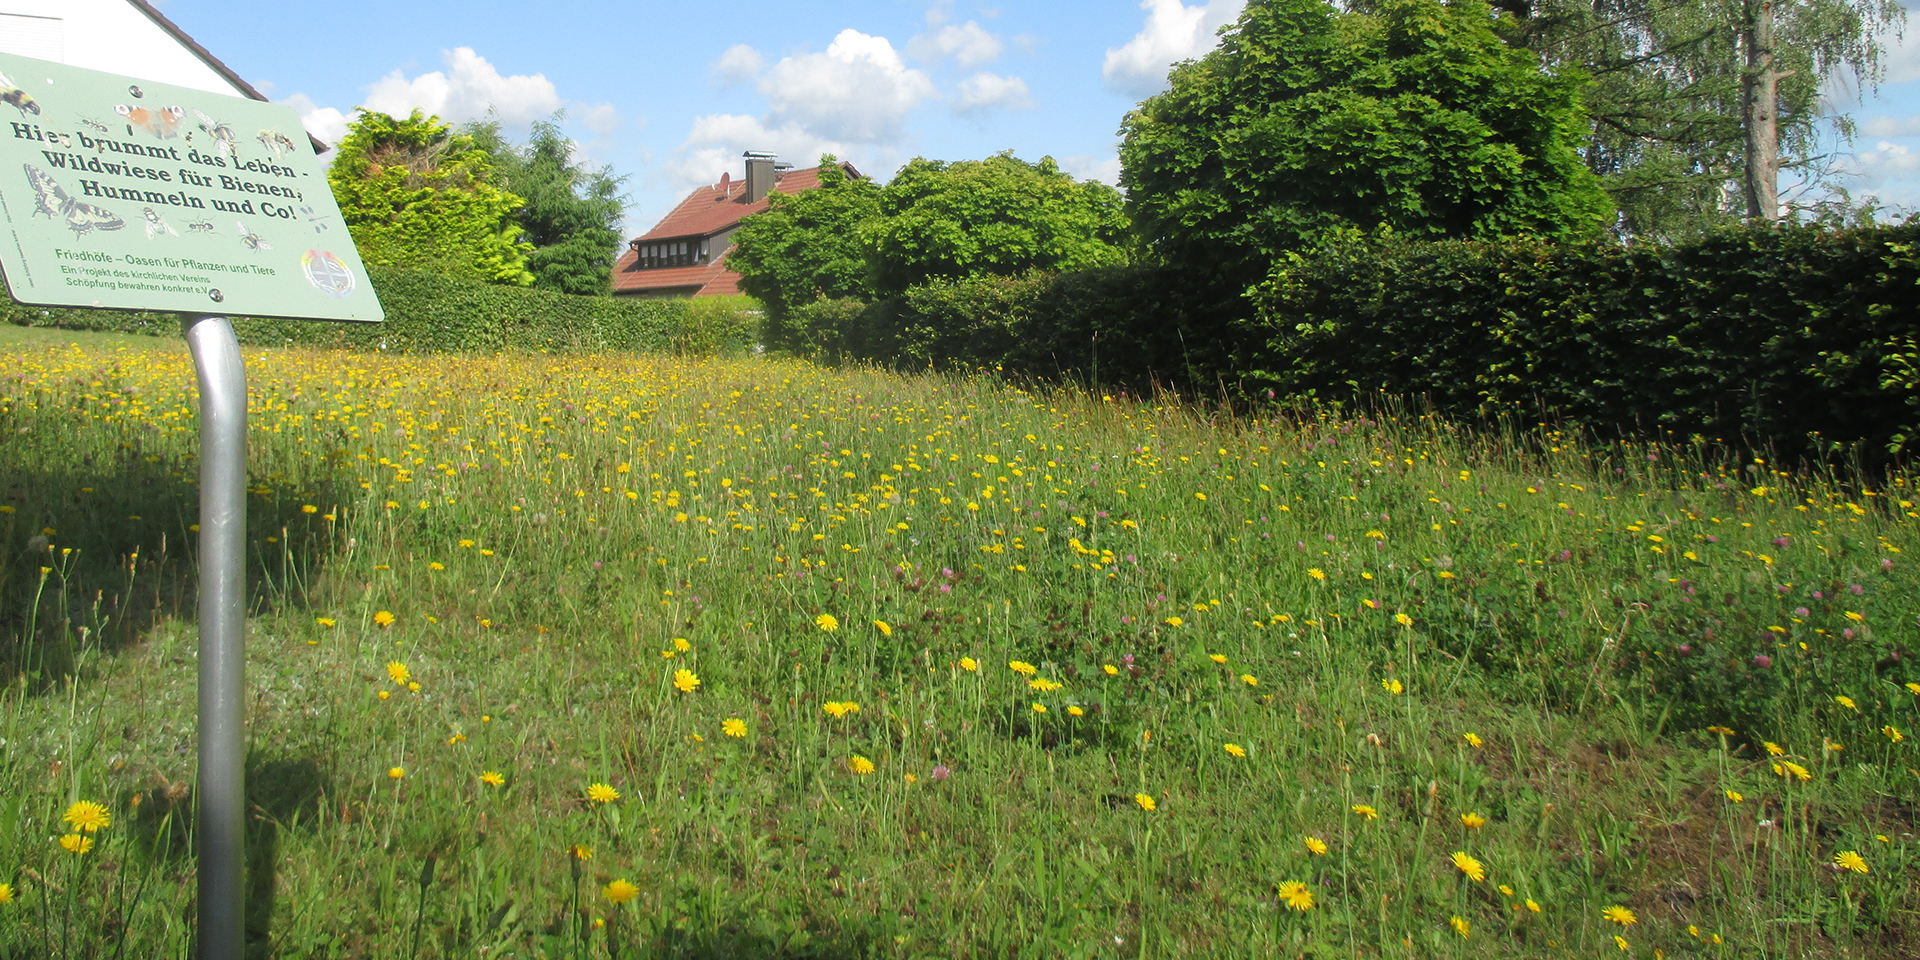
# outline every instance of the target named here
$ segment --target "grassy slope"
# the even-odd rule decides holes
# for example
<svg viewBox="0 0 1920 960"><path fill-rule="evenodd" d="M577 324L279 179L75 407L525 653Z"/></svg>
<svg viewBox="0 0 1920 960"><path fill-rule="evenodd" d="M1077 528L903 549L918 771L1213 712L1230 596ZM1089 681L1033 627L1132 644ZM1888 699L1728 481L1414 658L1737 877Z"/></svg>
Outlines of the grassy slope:
<svg viewBox="0 0 1920 960"><path fill-rule="evenodd" d="M1045 956L1618 956L1617 933L1634 956L1911 956L1915 951L1915 743L1881 731L1916 729L1911 517L1900 477L1879 497L1750 465L1732 475L1663 449L1593 450L1556 435L1477 437L1425 419L1223 419L1195 409L774 362L516 356L461 358L251 351L256 599L250 645L255 933L285 956L410 956L416 909L425 904L421 956L572 956L584 928L590 955ZM129 956L177 955L185 942L193 705L191 368L176 342L61 333L45 345L10 339L0 369L0 630L12 668L0 761L0 874L18 893L0 912L0 956L109 955L123 924ZM85 856L58 847L63 809L99 799L116 818ZM1289 910L1277 891L1303 883L1312 907ZM641 892L620 906L602 894L618 878ZM1843 850L1865 857L1866 875L1832 866ZM1631 927L1602 917L1616 903L1634 911Z"/></svg>

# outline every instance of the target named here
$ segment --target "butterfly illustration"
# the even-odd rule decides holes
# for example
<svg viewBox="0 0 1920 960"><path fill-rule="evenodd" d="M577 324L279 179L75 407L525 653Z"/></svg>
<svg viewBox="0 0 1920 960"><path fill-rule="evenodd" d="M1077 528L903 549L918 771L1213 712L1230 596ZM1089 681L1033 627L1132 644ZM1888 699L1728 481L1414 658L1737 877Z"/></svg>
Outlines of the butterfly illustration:
<svg viewBox="0 0 1920 960"><path fill-rule="evenodd" d="M326 232L330 225L325 222L329 215L320 213L310 206L303 206L299 209L307 218L316 233Z"/></svg>
<svg viewBox="0 0 1920 960"><path fill-rule="evenodd" d="M0 74L0 100L17 108L24 116L28 114L39 115L42 111L35 100L4 74Z"/></svg>
<svg viewBox="0 0 1920 960"><path fill-rule="evenodd" d="M274 153L277 158L284 159L296 150L294 142L278 130L262 129L256 137L260 143Z"/></svg>
<svg viewBox="0 0 1920 960"><path fill-rule="evenodd" d="M164 234L179 236L178 232L162 218L160 214L150 207L145 207L143 211L147 239L151 240L159 235Z"/></svg>
<svg viewBox="0 0 1920 960"><path fill-rule="evenodd" d="M171 139L177 136L180 123L185 114L185 109L177 106L153 109L135 106L117 105L114 111L127 120L129 136L135 126L143 129L160 139Z"/></svg>
<svg viewBox="0 0 1920 960"><path fill-rule="evenodd" d="M254 233L242 223L236 222L241 234L241 242L250 249L258 251L267 251L273 249L272 245L260 236Z"/></svg>
<svg viewBox="0 0 1920 960"><path fill-rule="evenodd" d="M217 235L212 222L203 218L199 218L185 222L189 233L205 233L211 235Z"/></svg>
<svg viewBox="0 0 1920 960"><path fill-rule="evenodd" d="M111 130L106 124L95 119L84 117L77 118L80 123L93 129L100 133L107 133Z"/></svg>
<svg viewBox="0 0 1920 960"><path fill-rule="evenodd" d="M199 120L199 129L207 133L215 141L217 154L221 157L232 156L238 158L237 136L231 126L215 119L197 109L193 111Z"/></svg>
<svg viewBox="0 0 1920 960"><path fill-rule="evenodd" d="M77 238L94 230L113 231L121 229L126 224L119 217L104 209L70 197L59 184L46 174L30 164L24 164L23 167L36 193L36 208L33 215L46 214L51 219L64 220L66 226L74 232Z"/></svg>

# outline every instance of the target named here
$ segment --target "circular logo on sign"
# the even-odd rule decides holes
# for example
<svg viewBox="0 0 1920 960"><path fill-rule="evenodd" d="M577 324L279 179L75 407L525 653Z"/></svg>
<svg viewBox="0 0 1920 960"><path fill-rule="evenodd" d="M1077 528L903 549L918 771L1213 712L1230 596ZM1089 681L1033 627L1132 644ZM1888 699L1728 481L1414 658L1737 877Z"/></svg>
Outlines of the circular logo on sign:
<svg viewBox="0 0 1920 960"><path fill-rule="evenodd" d="M302 263L306 277L313 286L325 295L335 298L344 298L350 295L356 287L355 278L342 260L330 252L318 250L308 250L302 257Z"/></svg>

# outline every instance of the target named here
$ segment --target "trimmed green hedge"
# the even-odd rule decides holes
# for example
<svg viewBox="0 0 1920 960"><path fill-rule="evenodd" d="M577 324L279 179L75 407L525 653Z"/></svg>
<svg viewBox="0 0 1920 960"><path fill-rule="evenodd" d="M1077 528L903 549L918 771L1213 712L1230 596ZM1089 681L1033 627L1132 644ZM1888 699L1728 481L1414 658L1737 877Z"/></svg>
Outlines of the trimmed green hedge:
<svg viewBox="0 0 1920 960"><path fill-rule="evenodd" d="M1920 353L1920 258L1913 253L1920 223L1905 226L1838 231L1797 225L1729 231L1683 247L1627 249L1596 245L1435 243L1361 244L1332 248L1278 265L1256 296L1261 319L1246 331L1258 343L1261 365L1245 372L1249 383L1269 383L1276 392L1339 398L1376 392L1427 397L1441 411L1540 410L1608 432L1697 438L1815 458L1831 457L1839 445L1864 443L1868 457L1902 446L1920 423L1913 372Z"/></svg>
<svg viewBox="0 0 1920 960"><path fill-rule="evenodd" d="M385 309L386 321L374 324L234 318L241 342L255 345L286 344L411 352L533 350L568 352L619 350L704 354L749 346L758 306L747 297L720 298L711 301L655 300L581 296L459 279L421 270L369 267L369 278ZM181 323L175 314L71 309L41 309L8 304L3 319L21 325L177 336Z"/></svg>

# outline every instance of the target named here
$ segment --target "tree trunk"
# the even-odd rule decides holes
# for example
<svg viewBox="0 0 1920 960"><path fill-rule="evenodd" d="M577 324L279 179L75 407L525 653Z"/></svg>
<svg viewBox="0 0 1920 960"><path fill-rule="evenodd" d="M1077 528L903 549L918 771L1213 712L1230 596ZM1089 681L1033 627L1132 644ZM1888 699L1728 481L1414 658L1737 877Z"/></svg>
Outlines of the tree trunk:
<svg viewBox="0 0 1920 960"><path fill-rule="evenodd" d="M1774 19L1773 0L1749 0L1745 36L1747 63L1744 78L1744 122L1746 138L1744 185L1747 215L1750 220L1775 221L1779 216L1777 178L1779 162L1777 96L1780 74L1774 70Z"/></svg>

